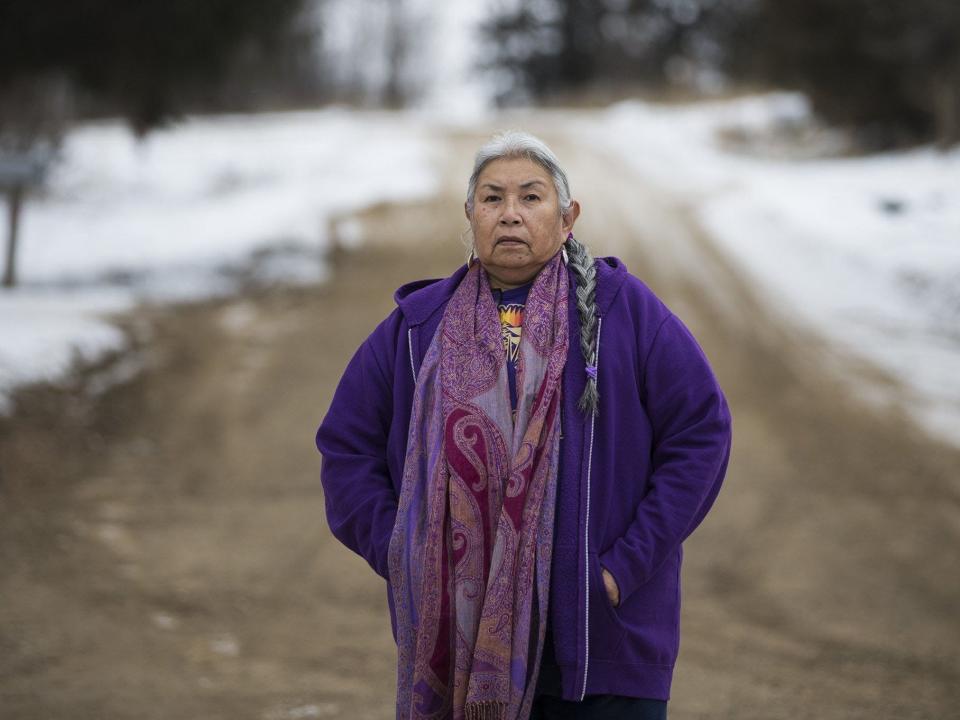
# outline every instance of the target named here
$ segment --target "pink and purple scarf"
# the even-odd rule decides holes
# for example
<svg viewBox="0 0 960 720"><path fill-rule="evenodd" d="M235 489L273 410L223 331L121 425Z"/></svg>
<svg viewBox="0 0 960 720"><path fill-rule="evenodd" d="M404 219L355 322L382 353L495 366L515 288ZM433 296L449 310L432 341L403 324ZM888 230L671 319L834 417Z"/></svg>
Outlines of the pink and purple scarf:
<svg viewBox="0 0 960 720"><path fill-rule="evenodd" d="M526 303L517 369L517 413L513 423L500 321L485 270L474 262L450 299L417 378L397 519L389 544L389 569L397 620L398 660L397 718L513 720L529 716L545 638L559 446L561 376L568 349L568 273L559 253L537 274Z"/></svg>

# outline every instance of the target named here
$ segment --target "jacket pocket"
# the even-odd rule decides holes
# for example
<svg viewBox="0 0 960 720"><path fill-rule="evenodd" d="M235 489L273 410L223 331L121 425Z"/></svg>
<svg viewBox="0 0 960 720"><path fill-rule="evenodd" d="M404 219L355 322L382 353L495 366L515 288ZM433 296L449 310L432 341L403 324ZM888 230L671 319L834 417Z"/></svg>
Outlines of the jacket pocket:
<svg viewBox="0 0 960 720"><path fill-rule="evenodd" d="M648 581L622 602L616 610L616 616L624 631L616 660L623 663L636 665L645 664L670 665L676 661L679 649L679 559L666 563Z"/></svg>
<svg viewBox="0 0 960 720"><path fill-rule="evenodd" d="M589 620L590 656L599 660L615 660L624 636L624 628L605 590L598 554L591 552L588 556L590 586L589 595Z"/></svg>
<svg viewBox="0 0 960 720"><path fill-rule="evenodd" d="M603 577L603 565L600 563L599 554L591 554L594 563L596 567L596 571L595 575L598 589L602 591L602 595L603 603L606 607L612 619L618 624L620 624L620 619L617 612L617 607L614 606L607 592ZM592 577L591 582L594 582Z"/></svg>

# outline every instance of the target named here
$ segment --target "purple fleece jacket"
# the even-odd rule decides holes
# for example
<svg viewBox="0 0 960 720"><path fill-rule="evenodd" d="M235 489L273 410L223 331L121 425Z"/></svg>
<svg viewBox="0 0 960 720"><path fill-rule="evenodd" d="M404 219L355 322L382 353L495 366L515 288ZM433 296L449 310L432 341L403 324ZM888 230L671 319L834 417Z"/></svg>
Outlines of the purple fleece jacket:
<svg viewBox="0 0 960 720"><path fill-rule="evenodd" d="M597 259L597 310L600 328L598 368L599 414L591 419L575 407L585 383L584 361L577 342L571 342L563 378L562 433L550 596L550 621L563 698L573 701L595 692L668 700L679 647L681 544L702 521L718 494L731 453L731 412L703 351L682 321L615 257ZM376 328L351 359L315 439L323 458L321 476L329 528L340 541L363 557L386 582L394 637L396 624L387 564L387 548L396 516L416 375L448 300L467 269L463 265L449 278L408 283L396 292L397 308ZM604 590L600 567L610 570L620 590L620 604L613 607ZM572 287L569 319L572 339L578 338L580 326Z"/></svg>

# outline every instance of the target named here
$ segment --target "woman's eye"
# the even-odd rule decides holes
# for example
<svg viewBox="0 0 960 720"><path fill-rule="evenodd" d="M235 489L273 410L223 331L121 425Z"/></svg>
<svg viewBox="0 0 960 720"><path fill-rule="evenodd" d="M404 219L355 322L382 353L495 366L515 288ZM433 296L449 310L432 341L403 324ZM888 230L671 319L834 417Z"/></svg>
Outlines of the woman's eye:
<svg viewBox="0 0 960 720"><path fill-rule="evenodd" d="M528 194L526 197L527 200L534 201L539 200L539 196L535 194Z"/></svg>
<svg viewBox="0 0 960 720"><path fill-rule="evenodd" d="M493 195L489 195L484 197L484 202L489 202L499 200L499 196Z"/></svg>

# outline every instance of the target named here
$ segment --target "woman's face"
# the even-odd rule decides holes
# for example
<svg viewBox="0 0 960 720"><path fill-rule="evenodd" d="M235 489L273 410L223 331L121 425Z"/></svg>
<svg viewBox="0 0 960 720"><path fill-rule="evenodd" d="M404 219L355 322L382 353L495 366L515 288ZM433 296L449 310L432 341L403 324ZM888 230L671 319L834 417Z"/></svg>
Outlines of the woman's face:
<svg viewBox="0 0 960 720"><path fill-rule="evenodd" d="M472 216L466 209L473 233L477 257L489 275L492 286L504 289L520 286L532 279L560 248L579 214L579 205L574 201L566 216L561 217L557 193L550 174L538 164L525 158L505 158L492 161L485 166L478 178Z"/></svg>

